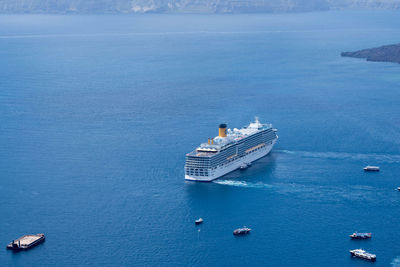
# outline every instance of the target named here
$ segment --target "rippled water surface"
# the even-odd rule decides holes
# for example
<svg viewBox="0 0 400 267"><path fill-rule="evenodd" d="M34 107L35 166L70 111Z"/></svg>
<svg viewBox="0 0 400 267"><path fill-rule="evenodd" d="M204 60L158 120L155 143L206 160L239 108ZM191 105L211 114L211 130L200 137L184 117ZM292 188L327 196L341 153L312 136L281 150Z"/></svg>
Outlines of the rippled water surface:
<svg viewBox="0 0 400 267"><path fill-rule="evenodd" d="M400 193L394 190L400 183L400 65L340 57L340 52L400 42L400 14L392 12L330 12L320 13L273 15L226 15L52 16L38 15L0 16L0 209L1 247L22 234L44 232L47 238L45 243L29 251L18 253L0 250L1 265L30 266L34 262L44 266L62 265L211 266L363 266L370 263L351 258L347 250L361 247L377 255L376 266L399 266L400 248ZM278 129L279 139L271 154L254 163L250 169L231 173L211 183L184 182L183 167L186 153L216 134L218 124L223 122L232 127L242 127L256 115ZM373 232L372 240L354 242L347 237L354 231ZM253 228L251 235L237 238L231 234L234 229L244 225ZM364 165L379 165L380 173L363 173ZM196 228L193 221L199 217L204 217L204 224Z"/></svg>

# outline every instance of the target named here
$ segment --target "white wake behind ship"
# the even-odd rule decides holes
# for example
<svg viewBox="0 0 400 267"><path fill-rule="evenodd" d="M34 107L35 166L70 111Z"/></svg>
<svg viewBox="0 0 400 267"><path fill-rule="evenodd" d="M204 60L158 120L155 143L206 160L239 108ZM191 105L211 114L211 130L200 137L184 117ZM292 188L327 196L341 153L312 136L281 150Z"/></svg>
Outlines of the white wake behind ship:
<svg viewBox="0 0 400 267"><path fill-rule="evenodd" d="M185 175L185 180L198 181L211 181L237 169L244 165L249 165L254 161L268 154L271 150L278 138L276 134L277 130L273 128L271 124L261 124L256 117L255 122L251 123L247 126L241 129L227 129L227 124L220 124L219 129L219 135L214 138L209 138L207 143L203 143L192 152L186 154Z"/></svg>

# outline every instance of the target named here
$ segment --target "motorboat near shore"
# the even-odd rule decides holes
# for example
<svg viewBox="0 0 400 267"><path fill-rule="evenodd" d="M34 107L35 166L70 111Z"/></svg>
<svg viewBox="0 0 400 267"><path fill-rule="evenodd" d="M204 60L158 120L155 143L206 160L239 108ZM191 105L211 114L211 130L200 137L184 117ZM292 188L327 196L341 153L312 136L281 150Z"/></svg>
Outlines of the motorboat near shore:
<svg viewBox="0 0 400 267"><path fill-rule="evenodd" d="M350 235L351 240L352 239L368 239L372 237L372 234L370 233L360 233L356 232Z"/></svg>
<svg viewBox="0 0 400 267"><path fill-rule="evenodd" d="M202 218L198 218L200 219L195 220L195 224L197 225L202 224L204 220Z"/></svg>
<svg viewBox="0 0 400 267"><path fill-rule="evenodd" d="M380 168L377 166L367 166L363 168L365 170L363 171L375 172L380 171Z"/></svg>
<svg viewBox="0 0 400 267"><path fill-rule="evenodd" d="M250 233L251 229L247 227L243 226L245 227L239 228L234 230L233 233L235 235L242 235Z"/></svg>
<svg viewBox="0 0 400 267"><path fill-rule="evenodd" d="M40 234L32 235L25 235L13 241L7 245L7 249L10 249L18 251L21 250L26 250L35 246L45 241L45 235L41 233Z"/></svg>
<svg viewBox="0 0 400 267"><path fill-rule="evenodd" d="M371 253L369 253L362 249L354 249L349 251L352 256L371 261L376 261L376 255Z"/></svg>

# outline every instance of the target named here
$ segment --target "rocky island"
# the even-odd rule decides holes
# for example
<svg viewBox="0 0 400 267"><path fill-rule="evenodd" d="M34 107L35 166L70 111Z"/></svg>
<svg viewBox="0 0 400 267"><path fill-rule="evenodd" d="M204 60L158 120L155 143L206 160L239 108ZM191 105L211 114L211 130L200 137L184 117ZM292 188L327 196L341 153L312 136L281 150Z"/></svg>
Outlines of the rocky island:
<svg viewBox="0 0 400 267"><path fill-rule="evenodd" d="M360 58L364 58L368 61L385 62L391 62L400 63L400 44L394 44L392 45L387 45L375 48L366 49L360 50L353 52L343 52L342 51L341 56L348 57Z"/></svg>

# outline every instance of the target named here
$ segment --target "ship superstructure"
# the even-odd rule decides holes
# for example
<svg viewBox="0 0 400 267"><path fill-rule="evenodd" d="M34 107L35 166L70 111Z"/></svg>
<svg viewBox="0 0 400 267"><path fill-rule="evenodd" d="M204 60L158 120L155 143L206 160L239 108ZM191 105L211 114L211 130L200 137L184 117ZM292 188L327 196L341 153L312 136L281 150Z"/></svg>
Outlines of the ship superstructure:
<svg viewBox="0 0 400 267"><path fill-rule="evenodd" d="M211 181L239 168L244 164L248 164L268 154L278 138L276 134L277 130L273 128L271 124L261 124L256 117L255 122L249 124L248 126L241 129L227 129L227 124L220 124L219 129L219 135L214 138L209 138L207 143L203 143L193 151L186 155L185 176L185 180L202 181Z"/></svg>

